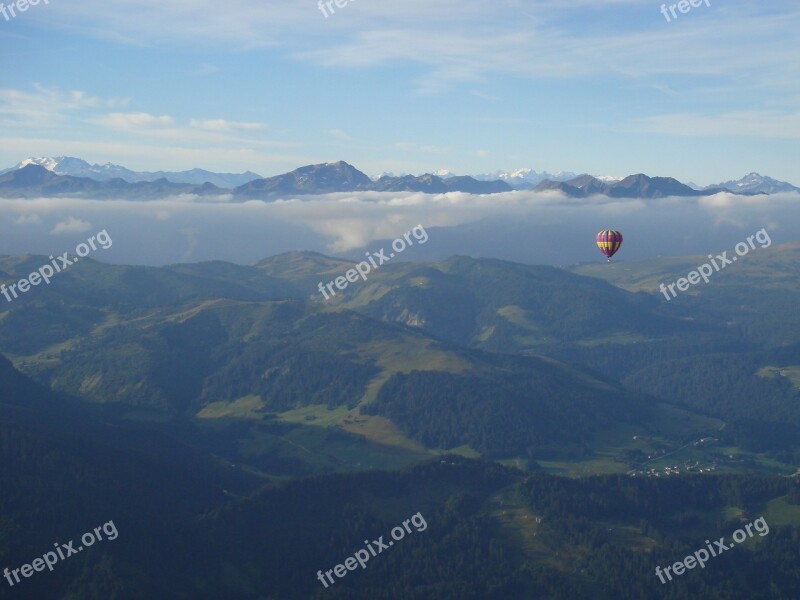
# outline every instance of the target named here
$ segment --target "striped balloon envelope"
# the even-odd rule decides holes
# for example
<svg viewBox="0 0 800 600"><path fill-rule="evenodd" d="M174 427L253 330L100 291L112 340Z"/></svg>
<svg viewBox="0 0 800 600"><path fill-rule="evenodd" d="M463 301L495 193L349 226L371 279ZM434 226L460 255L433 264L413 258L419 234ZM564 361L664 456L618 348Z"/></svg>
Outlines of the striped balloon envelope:
<svg viewBox="0 0 800 600"><path fill-rule="evenodd" d="M614 230L603 230L598 233L596 237L596 243L601 252L608 258L608 262L610 262L613 255L618 251L622 244L623 240L622 234L618 231Z"/></svg>

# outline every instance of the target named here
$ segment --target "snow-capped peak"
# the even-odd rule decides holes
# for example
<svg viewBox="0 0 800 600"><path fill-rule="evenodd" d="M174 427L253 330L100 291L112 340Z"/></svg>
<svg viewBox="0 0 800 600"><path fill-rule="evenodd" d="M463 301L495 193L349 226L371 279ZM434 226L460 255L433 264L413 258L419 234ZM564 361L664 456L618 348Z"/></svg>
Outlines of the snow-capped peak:
<svg viewBox="0 0 800 600"><path fill-rule="evenodd" d="M528 175L535 172L530 168L520 168L501 174L506 178L524 178Z"/></svg>
<svg viewBox="0 0 800 600"><path fill-rule="evenodd" d="M529 168L519 168L514 170L504 171L497 171L485 177L493 177L497 179L506 181L510 179L515 179L526 180L531 175L536 176L536 172Z"/></svg>
<svg viewBox="0 0 800 600"><path fill-rule="evenodd" d="M749 185L757 184L765 182L766 178L762 177L759 173L755 172L751 172L741 179L736 185L740 187L745 187Z"/></svg>
<svg viewBox="0 0 800 600"><path fill-rule="evenodd" d="M767 176L763 176L756 172L751 172L739 180L720 183L716 186L707 186L710 187L721 187L733 191L748 193L763 193L770 194L782 192L789 192L798 191L798 188L787 182L779 181Z"/></svg>
<svg viewBox="0 0 800 600"><path fill-rule="evenodd" d="M20 169L32 164L40 166L52 172L55 172L58 165L59 159L56 159L48 157L30 157L20 162L15 168Z"/></svg>

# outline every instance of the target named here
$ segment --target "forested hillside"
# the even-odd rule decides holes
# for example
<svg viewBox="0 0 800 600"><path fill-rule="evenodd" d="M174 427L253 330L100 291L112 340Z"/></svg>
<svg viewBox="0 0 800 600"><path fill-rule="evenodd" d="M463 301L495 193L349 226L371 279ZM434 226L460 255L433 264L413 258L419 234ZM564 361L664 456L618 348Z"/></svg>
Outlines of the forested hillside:
<svg viewBox="0 0 800 600"><path fill-rule="evenodd" d="M294 253L245 268L219 263L151 269L111 267L86 260L41 295L0 307L0 341L12 362L0 357L0 549L1 562L15 568L64 541L113 518L120 536L13 587L0 587L1 599L29 593L45 600L152 598L216 599L373 598L464 599L551 598L752 598L767 588L773 598L792 600L800 589L797 545L800 505L795 471L798 458L797 344L742 343L745 327L723 322L709 306L692 318L666 312L652 296L555 269L459 258L439 264L389 267L341 302L325 303L305 293L317 270L338 270L338 261ZM698 569L662 585L654 572L763 515L771 530ZM317 577L418 512L429 524L326 588ZM3 259L5 271L28 268L24 260Z"/></svg>

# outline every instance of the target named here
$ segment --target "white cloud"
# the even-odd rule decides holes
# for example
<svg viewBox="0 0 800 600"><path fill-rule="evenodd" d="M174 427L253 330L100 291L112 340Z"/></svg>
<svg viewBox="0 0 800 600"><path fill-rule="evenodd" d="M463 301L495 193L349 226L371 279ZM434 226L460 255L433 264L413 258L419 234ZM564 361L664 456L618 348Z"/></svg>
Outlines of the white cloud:
<svg viewBox="0 0 800 600"><path fill-rule="evenodd" d="M191 127L204 130L213 131L232 131L236 130L249 131L258 131L264 129L264 125L259 123L249 122L239 122L222 119L191 119L189 125Z"/></svg>
<svg viewBox="0 0 800 600"><path fill-rule="evenodd" d="M436 0L373 0L353 4L342 18L324 19L313 2L229 0L222 8L218 0L84 0L78 5L51 5L51 26L83 31L90 35L155 45L249 49L267 46L295 50L295 56L319 65L345 67L382 66L398 60L424 66L428 71L418 82L420 89L481 80L494 73L537 78L574 78L601 73L607 76L654 77L655 84L667 74L725 76L730 84L778 88L792 84L800 58L797 30L800 19L794 0L774 0L767 6L751 2L719 3L700 16L667 25L650 0ZM730 50L735 39L736 53Z"/></svg>
<svg viewBox="0 0 800 600"><path fill-rule="evenodd" d="M56 224L56 225L50 232L54 235L68 233L70 234L75 233L80 233L88 231L91 229L91 223L72 217L69 218Z"/></svg>
<svg viewBox="0 0 800 600"><path fill-rule="evenodd" d="M729 112L721 114L697 114L687 113L659 115L631 120L632 130L641 133L655 133L682 136L702 136L725 137L737 136L759 138L786 139L800 140L800 112L755 110Z"/></svg>
<svg viewBox="0 0 800 600"><path fill-rule="evenodd" d="M499 194L478 195L456 192L442 194L369 192L327 194L269 201L230 202L230 197L209 200L186 196L144 202L107 200L100 202L66 198L17 201L0 200L3 211L18 218L31 218L62 214L67 211L96 219L105 214L127 214L162 220L178 217L179 221L189 215L214 222L218 216L278 220L307 225L319 233L333 238L330 250L343 251L358 247L372 240L396 235L397 224L415 221L431 226L454 226L500 215L521 217L536 212L543 221L560 222L588 212L628 218L637 213L645 214L657 210L673 211L690 210L719 215L790 209L800 200L798 193L747 197L721 193L713 196L664 198L657 201L612 198L598 195L588 198L569 198L556 191L537 193L530 191L513 191ZM89 222L70 216L57 224L51 233L76 233L91 229Z"/></svg>
<svg viewBox="0 0 800 600"><path fill-rule="evenodd" d="M165 139L172 145L201 145L207 148L213 144L222 154L228 150L225 146L245 152L249 149L296 146L291 143L266 139L260 134L266 127L260 123L221 119L192 118L184 125L171 115L156 115L146 112L103 112L109 108L127 105L131 99L101 98L79 90L67 91L37 85L32 92L0 87L0 125L7 136L12 130L28 137L31 131L55 134L67 140L96 138L119 140L121 134L132 139L150 138L158 141L158 148L151 146L148 152L152 163L154 153L162 151ZM25 153L39 155L48 153L47 149L36 146L33 150L21 152L17 160ZM50 152L54 155L68 154L62 147ZM100 154L99 161L105 162L114 158ZM25 146L34 145L34 138L28 138ZM104 142L97 142L98 147Z"/></svg>
<svg viewBox="0 0 800 600"><path fill-rule="evenodd" d="M0 88L0 124L9 127L24 127L52 125L62 122L69 116L91 109L109 108L127 105L130 99L116 98L102 98L90 95L83 91L77 90L66 91L35 84L33 92L7 88Z"/></svg>
<svg viewBox="0 0 800 600"><path fill-rule="evenodd" d="M252 147L273 147L282 146L287 147L294 144L266 139L257 134L265 127L261 124L252 122L240 122L221 119L190 119L187 125L180 124L173 116L167 115L157 116L142 112L135 113L112 113L90 118L86 121L106 131L126 133L134 137L168 140L172 143L199 144L199 143L228 144Z"/></svg>
<svg viewBox="0 0 800 600"><path fill-rule="evenodd" d="M569 198L555 192L517 191L491 195L360 192L291 198L277 201L215 202L189 197L169 198L144 202L112 200L48 199L0 199L0 254L26 252L53 253L47 234L53 221L62 233L85 233L91 223L100 222L114 237L114 261L138 264L165 264L182 260L224 259L239 262L255 261L275 253L301 249L343 253L370 245L374 240L393 239L420 223L428 230L469 225L468 229L437 238L431 233L430 249L435 249L441 238L443 257L457 253L498 256L538 264L569 264L570 260L594 259L593 232L608 225L624 231L629 257L660 254L682 255L722 250L741 240L743 232L750 233L766 226L777 235L774 223L780 223L780 236L772 235L776 244L800 238L800 213L796 210L800 194L747 197L719 194L709 197L688 197L641 200L617 199L600 196L582 199ZM517 250L534 238L535 253L521 255ZM13 221L25 217L31 224L22 230ZM674 230L685 234L676 245ZM489 247L482 234L493 232ZM38 229L32 219L42 219Z"/></svg>
<svg viewBox="0 0 800 600"><path fill-rule="evenodd" d="M94 122L110 129L126 131L149 129L162 129L166 127L170 127L174 125L174 119L169 115L156 116L141 112L136 113L110 113L103 117L94 118Z"/></svg>

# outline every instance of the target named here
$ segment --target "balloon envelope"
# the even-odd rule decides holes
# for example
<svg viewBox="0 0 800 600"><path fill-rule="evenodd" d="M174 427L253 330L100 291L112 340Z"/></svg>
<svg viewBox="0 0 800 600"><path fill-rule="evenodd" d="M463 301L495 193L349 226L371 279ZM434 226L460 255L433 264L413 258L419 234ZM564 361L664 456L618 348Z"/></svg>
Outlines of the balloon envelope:
<svg viewBox="0 0 800 600"><path fill-rule="evenodd" d="M603 230L598 233L596 237L596 243L601 252L610 259L620 248L623 240L622 234L618 231L612 230Z"/></svg>

